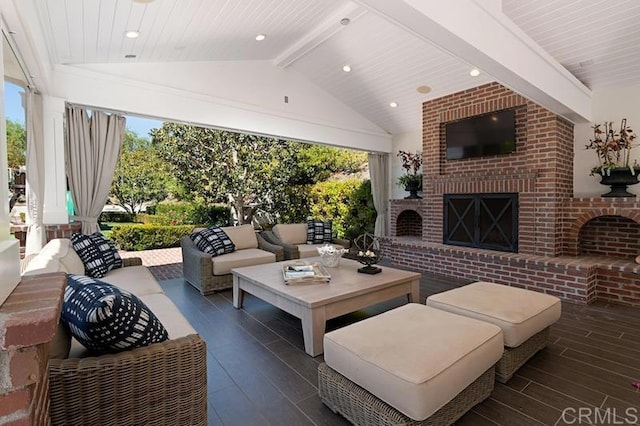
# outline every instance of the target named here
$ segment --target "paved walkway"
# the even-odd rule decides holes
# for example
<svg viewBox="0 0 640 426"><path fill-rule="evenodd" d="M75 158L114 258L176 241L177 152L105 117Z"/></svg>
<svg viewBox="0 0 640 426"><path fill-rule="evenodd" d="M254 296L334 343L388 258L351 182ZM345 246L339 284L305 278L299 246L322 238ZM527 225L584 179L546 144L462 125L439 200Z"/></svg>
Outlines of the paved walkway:
<svg viewBox="0 0 640 426"><path fill-rule="evenodd" d="M180 247L171 248L137 251L120 251L121 258L141 257L143 265L147 266L157 280L164 280L182 277L182 256Z"/></svg>

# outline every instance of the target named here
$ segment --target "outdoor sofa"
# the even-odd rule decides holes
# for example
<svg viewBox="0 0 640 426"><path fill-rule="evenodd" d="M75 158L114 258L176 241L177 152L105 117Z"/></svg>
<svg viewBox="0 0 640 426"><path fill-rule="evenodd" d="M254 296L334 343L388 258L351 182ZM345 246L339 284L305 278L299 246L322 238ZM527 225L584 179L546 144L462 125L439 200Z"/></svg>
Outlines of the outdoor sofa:
<svg viewBox="0 0 640 426"><path fill-rule="evenodd" d="M255 231L252 225L248 224L239 226L221 227L235 245L235 251L215 256L200 250L188 235L181 238L181 243L183 266L183 275L186 281L205 295L232 287L233 278L231 272L232 268L265 264L284 260L284 253L283 248L265 241L260 234ZM200 230L195 228L194 232Z"/></svg>
<svg viewBox="0 0 640 426"><path fill-rule="evenodd" d="M111 270L100 280L118 287L134 294L153 312L167 330L169 340L114 354L92 355L60 325L51 345L48 372L51 420L53 425L127 425L150 424L181 425L207 425L207 373L206 344L163 291L158 283L139 258L123 259L123 267ZM37 255L29 257L23 264L23 275L33 275L54 272L85 275L85 267L68 239L53 239Z"/></svg>

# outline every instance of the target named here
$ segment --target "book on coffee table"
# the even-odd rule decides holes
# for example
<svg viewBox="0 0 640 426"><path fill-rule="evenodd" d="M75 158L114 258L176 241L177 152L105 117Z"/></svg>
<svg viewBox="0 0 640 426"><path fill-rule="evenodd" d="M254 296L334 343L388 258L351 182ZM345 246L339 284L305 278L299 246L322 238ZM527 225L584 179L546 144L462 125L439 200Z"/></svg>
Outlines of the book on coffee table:
<svg viewBox="0 0 640 426"><path fill-rule="evenodd" d="M302 284L325 283L329 282L331 278L330 274L326 270L322 265L316 262L310 262L298 261L296 262L289 262L282 265L284 281L286 285L291 285Z"/></svg>

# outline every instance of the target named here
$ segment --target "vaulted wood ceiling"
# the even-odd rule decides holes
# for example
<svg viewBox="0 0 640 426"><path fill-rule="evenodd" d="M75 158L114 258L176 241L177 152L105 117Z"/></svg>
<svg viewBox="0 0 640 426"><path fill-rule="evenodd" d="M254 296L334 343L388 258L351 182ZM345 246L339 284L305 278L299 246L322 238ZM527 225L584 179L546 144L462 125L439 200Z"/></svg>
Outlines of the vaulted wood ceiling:
<svg viewBox="0 0 640 426"><path fill-rule="evenodd" d="M494 80L491 75L469 76L471 64L446 52L367 8L365 2L344 0L158 0L149 3L129 0L43 0L36 2L40 21L47 36L49 53L55 63L65 64L197 61L272 61L274 66L292 68L391 134L419 130L421 126L421 102ZM534 1L502 0L502 12L590 89L599 89L611 86L640 84L639 28L640 2L633 0L540 0ZM141 36L133 40L123 37L126 30L138 30ZM431 90L428 94L420 93L415 89L426 84ZM266 34L267 39L259 43L255 39L256 34ZM348 75L340 69L347 63L353 68ZM350 17L350 25L340 25L340 19ZM399 103L397 108L388 107L391 101Z"/></svg>

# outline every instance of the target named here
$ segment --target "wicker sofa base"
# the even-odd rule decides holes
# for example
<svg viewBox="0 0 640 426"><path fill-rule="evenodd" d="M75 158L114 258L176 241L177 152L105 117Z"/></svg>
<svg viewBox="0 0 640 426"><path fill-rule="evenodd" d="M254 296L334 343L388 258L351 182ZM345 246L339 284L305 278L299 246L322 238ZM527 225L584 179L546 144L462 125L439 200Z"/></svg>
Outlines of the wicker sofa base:
<svg viewBox="0 0 640 426"><path fill-rule="evenodd" d="M205 341L197 334L182 337L116 354L78 359L53 359L48 362L51 425L106 426L162 425L169 426L180 426L184 425L207 426L207 354Z"/></svg>
<svg viewBox="0 0 640 426"><path fill-rule="evenodd" d="M325 363L321 363L318 369L319 381L319 394L322 402L334 412L340 414L355 425L449 425L453 423L474 406L489 397L494 387L495 377L495 370L493 366L461 392L457 396L427 419L419 421L410 418L389 405L329 367Z"/></svg>
<svg viewBox="0 0 640 426"><path fill-rule="evenodd" d="M524 342L520 346L513 348L505 347L503 355L496 365L496 380L502 383L506 383L522 365L540 350L546 346L549 335L549 327L547 327Z"/></svg>
<svg viewBox="0 0 640 426"><path fill-rule="evenodd" d="M201 279L190 278L190 274L183 270L183 275L188 283L198 290L203 295L209 295L215 292L231 288L233 287L233 274L227 274L219 276L212 275L206 276L200 275Z"/></svg>

